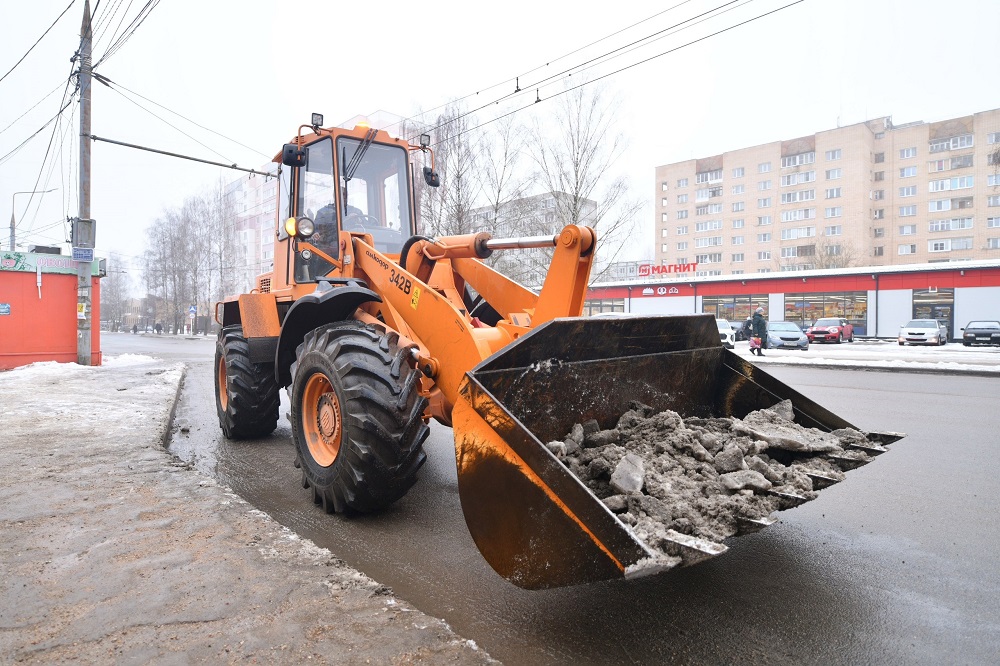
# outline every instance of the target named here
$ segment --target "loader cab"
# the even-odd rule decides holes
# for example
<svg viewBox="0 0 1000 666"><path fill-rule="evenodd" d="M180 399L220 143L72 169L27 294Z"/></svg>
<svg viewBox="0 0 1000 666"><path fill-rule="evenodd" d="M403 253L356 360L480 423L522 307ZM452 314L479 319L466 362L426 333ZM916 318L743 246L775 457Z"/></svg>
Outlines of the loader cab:
<svg viewBox="0 0 1000 666"><path fill-rule="evenodd" d="M375 133L372 129L363 139L352 136L327 136L303 147L296 158L297 173L293 194L296 214L313 220L315 231L309 238L294 239L294 272L297 282L310 282L328 274L340 264L342 251L339 237L342 231L371 234L376 250L388 254L399 254L405 240L415 233L412 213L408 153L403 146L373 142Z"/></svg>

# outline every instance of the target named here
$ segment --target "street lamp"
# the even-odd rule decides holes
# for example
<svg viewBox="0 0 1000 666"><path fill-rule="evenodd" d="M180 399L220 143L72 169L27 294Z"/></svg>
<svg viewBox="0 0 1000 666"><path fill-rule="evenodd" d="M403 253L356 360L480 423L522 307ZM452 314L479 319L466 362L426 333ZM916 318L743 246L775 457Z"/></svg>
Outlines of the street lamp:
<svg viewBox="0 0 1000 666"><path fill-rule="evenodd" d="M12 212L10 224L10 251L13 252L15 247L15 228L16 224L15 222L14 201L17 195L20 194L48 193L56 190L59 188L55 188L43 191L23 191L15 192L12 197Z"/></svg>

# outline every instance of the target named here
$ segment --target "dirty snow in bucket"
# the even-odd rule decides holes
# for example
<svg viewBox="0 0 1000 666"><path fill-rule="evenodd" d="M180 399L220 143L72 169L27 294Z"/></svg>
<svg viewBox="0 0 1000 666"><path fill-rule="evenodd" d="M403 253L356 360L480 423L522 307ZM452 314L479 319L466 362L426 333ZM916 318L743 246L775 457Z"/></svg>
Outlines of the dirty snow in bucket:
<svg viewBox="0 0 1000 666"><path fill-rule="evenodd" d="M613 429L601 430L596 421L575 424L563 441L550 442L547 448L652 549L660 551L679 564L676 533L717 543L742 532L753 531L766 523L757 523L779 509L792 507L817 496L809 474L841 480L844 473L826 457L834 456L861 464L869 460L868 454L850 448L852 444L872 446L863 433L849 428L828 433L793 423L792 403L787 400L772 407L750 413L744 418L684 418L671 410L655 413L647 406L632 402Z"/></svg>

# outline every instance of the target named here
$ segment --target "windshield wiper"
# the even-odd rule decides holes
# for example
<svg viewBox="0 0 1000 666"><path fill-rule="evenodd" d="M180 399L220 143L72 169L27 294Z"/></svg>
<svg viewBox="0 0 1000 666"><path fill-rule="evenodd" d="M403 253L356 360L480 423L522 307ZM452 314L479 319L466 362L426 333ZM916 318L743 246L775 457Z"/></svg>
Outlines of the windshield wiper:
<svg viewBox="0 0 1000 666"><path fill-rule="evenodd" d="M359 166L364 155L376 136L377 130L369 128L362 142L354 152L349 163L344 168L344 173L345 183L350 181ZM342 149L342 163L346 161L346 147Z"/></svg>

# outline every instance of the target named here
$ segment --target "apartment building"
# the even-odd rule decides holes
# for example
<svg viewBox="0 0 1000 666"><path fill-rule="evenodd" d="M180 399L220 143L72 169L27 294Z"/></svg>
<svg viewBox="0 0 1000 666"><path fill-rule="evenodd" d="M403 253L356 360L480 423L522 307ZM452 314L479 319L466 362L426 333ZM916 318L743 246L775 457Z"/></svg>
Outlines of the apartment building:
<svg viewBox="0 0 1000 666"><path fill-rule="evenodd" d="M1000 108L939 122L893 125L890 116L825 131L809 136L730 151L719 155L656 167L655 218L655 262L662 266L691 266L697 275L718 275L992 259L1000 259Z"/></svg>

